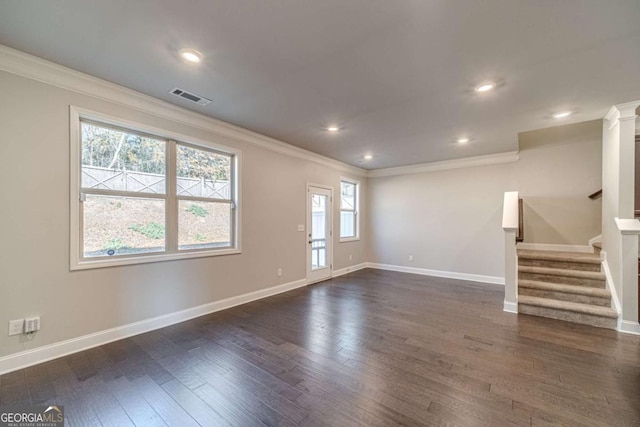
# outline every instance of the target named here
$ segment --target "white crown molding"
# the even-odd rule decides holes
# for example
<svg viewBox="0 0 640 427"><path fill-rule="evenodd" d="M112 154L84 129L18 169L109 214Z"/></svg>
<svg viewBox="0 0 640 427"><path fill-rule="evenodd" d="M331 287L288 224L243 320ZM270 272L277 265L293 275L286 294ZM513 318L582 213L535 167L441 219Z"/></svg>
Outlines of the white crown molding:
<svg viewBox="0 0 640 427"><path fill-rule="evenodd" d="M490 276L474 274L445 271L395 265L372 263L368 262L367 267L369 268L400 272L422 275L445 278L493 284L504 285L505 281L504 277Z"/></svg>
<svg viewBox="0 0 640 427"><path fill-rule="evenodd" d="M308 285L306 279L301 279L295 281L221 300L128 324L90 334L0 357L0 375L61 357L115 341L192 319L198 317L285 292Z"/></svg>
<svg viewBox="0 0 640 427"><path fill-rule="evenodd" d="M633 101L631 102L623 103L612 106L605 116L604 119L608 121L612 121L613 123L610 128L619 120L630 119L635 119L637 109L640 105L640 101Z"/></svg>
<svg viewBox="0 0 640 427"><path fill-rule="evenodd" d="M101 79L5 46L0 44L0 70L68 90L96 98L187 125L202 130L244 142L248 142L269 150L310 161L335 169L348 172L358 176L366 176L367 171L283 142L178 106Z"/></svg>
<svg viewBox="0 0 640 427"><path fill-rule="evenodd" d="M635 119L637 115L636 116L636 111L640 105L640 101L633 101L629 102L620 104L616 104L615 107L620 113L620 120L625 119Z"/></svg>
<svg viewBox="0 0 640 427"><path fill-rule="evenodd" d="M338 170L344 171L360 177L377 177L408 174L513 162L518 161L518 151L509 152L413 165L379 169L368 171L292 145L190 110L101 79L0 44L0 70L23 77L92 97L184 124L188 126L243 142L247 142L272 151L317 163Z"/></svg>
<svg viewBox="0 0 640 427"><path fill-rule="evenodd" d="M605 116L604 119L610 122L609 127L610 130L616 123L620 115L620 113L616 106L612 106Z"/></svg>
<svg viewBox="0 0 640 427"><path fill-rule="evenodd" d="M367 177L380 177L421 173L446 170L498 164L514 162L518 161L519 157L518 151L510 151L501 153L441 161L425 163L421 164L379 169L371 170L367 173Z"/></svg>

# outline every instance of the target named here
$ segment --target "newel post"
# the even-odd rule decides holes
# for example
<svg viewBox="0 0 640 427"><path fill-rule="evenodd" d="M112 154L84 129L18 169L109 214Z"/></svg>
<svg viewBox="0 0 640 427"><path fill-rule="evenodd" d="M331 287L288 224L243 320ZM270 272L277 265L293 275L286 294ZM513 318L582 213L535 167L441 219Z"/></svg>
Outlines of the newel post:
<svg viewBox="0 0 640 427"><path fill-rule="evenodd" d="M624 219L614 218L621 236L620 244L622 257L621 261L620 270L621 291L619 297L621 298L622 312L619 326L623 331L637 333L639 332L638 323L640 319L639 315L638 298L638 242L638 235L640 235L640 221L637 219Z"/></svg>
<svg viewBox="0 0 640 427"><path fill-rule="evenodd" d="M502 227L504 231L505 243L505 286L504 311L514 313L518 313L517 294L517 268L516 235L519 224L519 209L518 202L519 196L517 191L505 192L504 197Z"/></svg>

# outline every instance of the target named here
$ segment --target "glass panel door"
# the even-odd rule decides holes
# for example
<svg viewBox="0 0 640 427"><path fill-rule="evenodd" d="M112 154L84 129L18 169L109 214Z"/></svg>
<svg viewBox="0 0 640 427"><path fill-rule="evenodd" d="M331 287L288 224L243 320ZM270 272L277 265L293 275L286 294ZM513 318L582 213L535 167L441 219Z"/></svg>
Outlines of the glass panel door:
<svg viewBox="0 0 640 427"><path fill-rule="evenodd" d="M308 197L308 207L307 234L308 238L307 247L307 258L308 262L307 275L309 282L313 282L326 279L331 277L331 222L332 190L328 188L309 186Z"/></svg>
<svg viewBox="0 0 640 427"><path fill-rule="evenodd" d="M327 239L327 216L328 218L327 208L329 197L325 195L316 194L312 194L311 207L312 205L311 220L311 233L312 237L311 250L311 267L313 271L327 266L327 255L326 251Z"/></svg>

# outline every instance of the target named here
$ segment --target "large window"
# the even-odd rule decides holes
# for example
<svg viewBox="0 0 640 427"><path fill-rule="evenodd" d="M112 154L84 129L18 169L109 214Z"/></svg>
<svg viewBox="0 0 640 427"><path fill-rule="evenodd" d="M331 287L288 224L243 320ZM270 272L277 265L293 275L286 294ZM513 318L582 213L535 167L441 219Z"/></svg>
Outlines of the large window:
<svg viewBox="0 0 640 427"><path fill-rule="evenodd" d="M78 269L233 253L239 252L238 173L240 152L203 141L196 141L166 132L84 114L72 108L72 219L71 269Z"/></svg>
<svg viewBox="0 0 640 427"><path fill-rule="evenodd" d="M340 204L340 241L358 240L359 236L359 217L358 213L359 195L359 183L356 181L341 179Z"/></svg>

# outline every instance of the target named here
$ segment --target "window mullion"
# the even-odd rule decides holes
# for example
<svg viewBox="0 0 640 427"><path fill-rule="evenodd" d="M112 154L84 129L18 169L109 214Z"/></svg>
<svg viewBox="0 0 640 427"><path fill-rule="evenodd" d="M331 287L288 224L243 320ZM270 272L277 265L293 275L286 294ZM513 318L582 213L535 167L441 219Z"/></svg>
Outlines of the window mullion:
<svg viewBox="0 0 640 427"><path fill-rule="evenodd" d="M353 181L349 179L341 178L340 184L341 196L344 195L346 200L346 205L351 206L346 208L341 207L340 211L341 213L341 233L340 237L344 242L359 238L359 182ZM353 231L348 235L343 235L342 232L343 221L348 221L343 218L343 214L349 214L350 217L348 227ZM350 198L352 202L348 202Z"/></svg>
<svg viewBox="0 0 640 427"><path fill-rule="evenodd" d="M233 199L222 199L205 197L189 196L184 196L182 195L177 197L178 200L189 201L202 202L221 203L234 204L234 203Z"/></svg>
<svg viewBox="0 0 640 427"><path fill-rule="evenodd" d="M167 252L178 252L178 212L177 189L177 146L176 142L172 140L167 140L167 158L168 162L167 167L167 185L166 222L166 244Z"/></svg>
<svg viewBox="0 0 640 427"><path fill-rule="evenodd" d="M353 238L358 237L359 233L359 223L358 214L357 210L354 210L353 227L354 232L353 233Z"/></svg>
<svg viewBox="0 0 640 427"><path fill-rule="evenodd" d="M168 195L157 193L149 193L130 191L108 190L104 189L88 188L80 188L80 199L82 200L84 195L97 195L101 196L124 197L131 198L154 199L166 199Z"/></svg>
<svg viewBox="0 0 640 427"><path fill-rule="evenodd" d="M237 248L239 247L239 243L240 231L238 226L239 222L239 212L238 205L239 201L238 197L239 193L238 191L239 175L238 167L239 167L237 154L231 158L230 165L230 170L231 176L229 176L231 189L230 196L232 200L231 231L231 246Z"/></svg>

